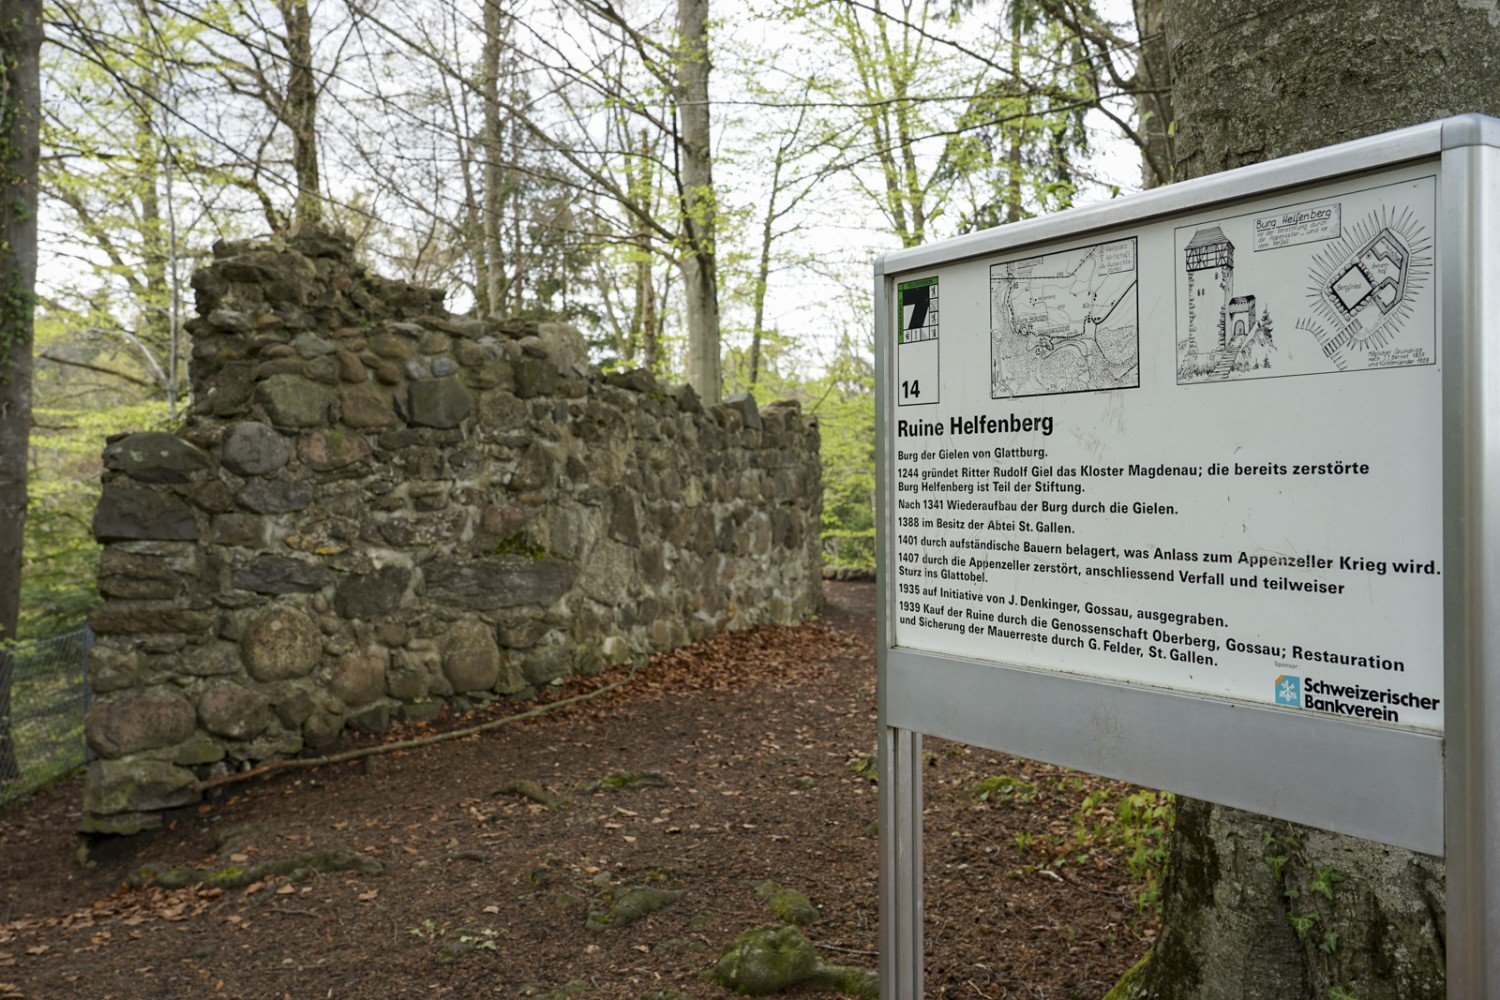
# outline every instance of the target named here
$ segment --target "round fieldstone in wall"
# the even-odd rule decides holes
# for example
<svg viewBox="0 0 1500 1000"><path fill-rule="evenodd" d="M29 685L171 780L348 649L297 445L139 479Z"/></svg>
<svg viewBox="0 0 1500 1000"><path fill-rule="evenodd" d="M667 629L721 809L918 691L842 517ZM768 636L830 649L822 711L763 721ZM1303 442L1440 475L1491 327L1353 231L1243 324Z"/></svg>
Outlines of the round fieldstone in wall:
<svg viewBox="0 0 1500 1000"><path fill-rule="evenodd" d="M325 472L345 467L370 457L371 448L366 438L361 434L346 432L342 427L329 430L315 430L302 437L299 443L299 455L303 462L316 471Z"/></svg>
<svg viewBox="0 0 1500 1000"><path fill-rule="evenodd" d="M204 728L217 735L240 740L250 739L260 734L270 725L271 715L268 699L263 695L227 680L218 680L208 683L198 702L198 716Z"/></svg>
<svg viewBox="0 0 1500 1000"><path fill-rule="evenodd" d="M224 465L236 474L243 476L265 475L283 467L290 458L290 450L281 435L269 426L259 422L247 421L236 424L225 438L222 460Z"/></svg>
<svg viewBox="0 0 1500 1000"><path fill-rule="evenodd" d="M118 757L147 750L171 746L189 738L196 728L197 716L192 704L180 693L169 686L125 693L97 700L89 710L86 723L87 738L91 747L103 757Z"/></svg>
<svg viewBox="0 0 1500 1000"><path fill-rule="evenodd" d="M384 651L348 654L341 659L331 679L330 691L344 703L352 707L363 706L385 694L388 656Z"/></svg>
<svg viewBox="0 0 1500 1000"><path fill-rule="evenodd" d="M258 613L244 632L241 644L241 655L249 674L256 680L270 682L305 677L318 664L322 650L322 635L316 624L305 613L288 606L273 606Z"/></svg>
<svg viewBox="0 0 1500 1000"><path fill-rule="evenodd" d="M409 417L411 425L443 429L458 427L469 414L472 408L472 399L462 385L452 378L440 378L410 383L408 387Z"/></svg>
<svg viewBox="0 0 1500 1000"><path fill-rule="evenodd" d="M330 406L335 398L332 391L294 375L276 374L258 384L255 397L264 407L269 418L275 425L283 427L311 427L327 425Z"/></svg>
<svg viewBox="0 0 1500 1000"><path fill-rule="evenodd" d="M493 629L484 623L472 620L454 624L442 641L442 667L444 674L456 692L483 691L492 689L500 675L500 654Z"/></svg>

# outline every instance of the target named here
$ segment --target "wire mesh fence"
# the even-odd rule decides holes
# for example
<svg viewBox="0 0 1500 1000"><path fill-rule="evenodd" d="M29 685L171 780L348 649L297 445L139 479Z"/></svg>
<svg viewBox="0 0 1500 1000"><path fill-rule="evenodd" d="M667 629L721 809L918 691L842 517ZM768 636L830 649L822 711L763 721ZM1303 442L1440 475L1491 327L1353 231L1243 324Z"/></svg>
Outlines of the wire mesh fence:
<svg viewBox="0 0 1500 1000"><path fill-rule="evenodd" d="M14 798L83 765L88 760L83 724L90 696L86 680L86 659L93 635L87 626L65 635L0 647L0 802Z"/></svg>

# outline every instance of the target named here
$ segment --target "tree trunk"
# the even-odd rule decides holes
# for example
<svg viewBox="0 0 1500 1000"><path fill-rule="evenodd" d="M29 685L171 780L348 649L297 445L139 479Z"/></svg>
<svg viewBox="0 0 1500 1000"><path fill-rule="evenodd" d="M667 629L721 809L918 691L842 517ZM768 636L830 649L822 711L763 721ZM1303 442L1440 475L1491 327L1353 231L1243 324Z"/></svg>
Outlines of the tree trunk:
<svg viewBox="0 0 1500 1000"><path fill-rule="evenodd" d="M170 295L168 280L168 249L165 231L167 224L161 210L158 181L160 165L166 152L157 135L155 117L161 105L161 65L154 59L143 59L144 65L135 71L140 99L131 105L135 129L134 150L145 290L137 325L138 335L158 355L168 355L171 346ZM152 38L152 13L143 1L136 5L138 31L144 39Z"/></svg>
<svg viewBox="0 0 1500 1000"><path fill-rule="evenodd" d="M16 638L23 566L30 422L34 288L37 260L37 198L40 110L39 51L42 38L41 0L0 0L0 642ZM10 732L10 670L0 670L0 784L17 777L15 749Z"/></svg>
<svg viewBox="0 0 1500 1000"><path fill-rule="evenodd" d="M1190 178L1469 111L1495 113L1500 104L1500 12L1493 3L1440 0L1386 0L1374 21L1339 0L1242 0L1228 5L1220 0L1164 0L1172 98L1176 114L1176 171L1178 178Z"/></svg>
<svg viewBox="0 0 1500 1000"><path fill-rule="evenodd" d="M636 301L633 323L638 334L640 366L655 373L658 364L659 320L651 257L647 254L637 262L635 279ZM643 242L649 248L650 236L646 233Z"/></svg>
<svg viewBox="0 0 1500 1000"><path fill-rule="evenodd" d="M1442 859L1268 819L1208 803L1179 799L1168 877L1164 887L1164 926L1137 995L1167 1000L1329 997L1343 991L1362 1000L1437 1000L1444 996L1444 867ZM1166 0L1164 11L1175 115L1175 177L1190 178L1466 111L1500 113L1500 14L1490 5L1393 0L1382 5L1378 26L1340 0L1241 0Z"/></svg>
<svg viewBox="0 0 1500 1000"><path fill-rule="evenodd" d="M1172 101L1170 64L1165 34L1163 0L1134 0L1134 16L1140 47L1134 79L1137 129L1142 141L1142 185L1147 189L1172 182L1172 167L1174 110Z"/></svg>
<svg viewBox="0 0 1500 1000"><path fill-rule="evenodd" d="M500 60L502 43L502 30L500 0L484 0L484 43L482 55L481 101L483 105L484 205L482 214L485 264L484 275L485 300L489 305L489 315L498 316L502 313L505 300L504 273L501 232L504 207L504 173L501 161L501 127L499 97Z"/></svg>
<svg viewBox="0 0 1500 1000"><path fill-rule="evenodd" d="M286 45L289 70L284 119L294 137L293 164L297 188L293 223L299 228L315 225L323 220L317 145L317 100L318 86L313 72L312 31L311 19L306 0L281 0L279 7L286 26Z"/></svg>
<svg viewBox="0 0 1500 1000"><path fill-rule="evenodd" d="M1007 153L1007 194L1004 219L1006 223L1013 223L1022 219L1023 183L1023 148L1025 137L1025 119L1014 124L1010 132ZM1020 18L1013 16L1009 26L1011 36L1009 48L1011 77L1017 81L1022 79L1023 67ZM1026 111L1029 118L1030 95L1024 98L1027 103ZM1013 10L1021 10L1018 5Z"/></svg>
<svg viewBox="0 0 1500 1000"><path fill-rule="evenodd" d="M760 252L755 283L753 289L753 310L752 337L749 354L748 370L748 385L753 388L757 383L760 372L765 309L769 278L772 246L774 239L774 225L778 215L776 204L780 189L780 178L785 165L787 150L786 144L780 144L773 162L773 172L762 227Z"/></svg>
<svg viewBox="0 0 1500 1000"><path fill-rule="evenodd" d="M688 380L705 404L719 403L723 397L720 361L720 329L715 242L717 207L711 169L712 159L708 81L711 67L707 42L708 0L677 0L677 27L678 31L676 105L679 122L679 195L684 245L681 249L688 331Z"/></svg>

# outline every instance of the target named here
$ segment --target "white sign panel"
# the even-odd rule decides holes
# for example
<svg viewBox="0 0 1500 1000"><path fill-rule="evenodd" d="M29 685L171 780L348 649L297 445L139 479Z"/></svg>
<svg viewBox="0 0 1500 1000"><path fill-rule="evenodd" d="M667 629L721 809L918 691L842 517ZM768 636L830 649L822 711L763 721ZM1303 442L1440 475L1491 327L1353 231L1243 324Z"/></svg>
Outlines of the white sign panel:
<svg viewBox="0 0 1500 1000"><path fill-rule="evenodd" d="M1369 725L1442 732L1444 720L1441 362L1436 317L1437 183L1430 164L1285 194L898 276L890 330L898 387L887 433L895 646L1328 715Z"/></svg>

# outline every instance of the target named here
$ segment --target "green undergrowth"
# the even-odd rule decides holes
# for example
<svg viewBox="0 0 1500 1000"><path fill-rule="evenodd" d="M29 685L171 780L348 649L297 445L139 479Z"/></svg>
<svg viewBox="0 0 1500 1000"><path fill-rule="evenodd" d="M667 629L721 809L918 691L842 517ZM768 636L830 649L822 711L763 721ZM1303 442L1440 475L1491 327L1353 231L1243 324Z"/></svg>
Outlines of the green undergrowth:
<svg viewBox="0 0 1500 1000"><path fill-rule="evenodd" d="M1138 788L1126 788L1076 776L1034 779L1029 777L1001 774L975 783L966 790L973 800L993 806L1032 804L1046 799L1063 799L1071 804L1071 829L1068 833L1020 831L1014 837L1013 846L1023 854L1038 858L1032 866L1053 868L1090 863L1123 863L1136 881L1135 905L1138 912L1152 919L1160 916L1160 887L1165 874L1168 843L1175 815L1175 797L1170 793Z"/></svg>

